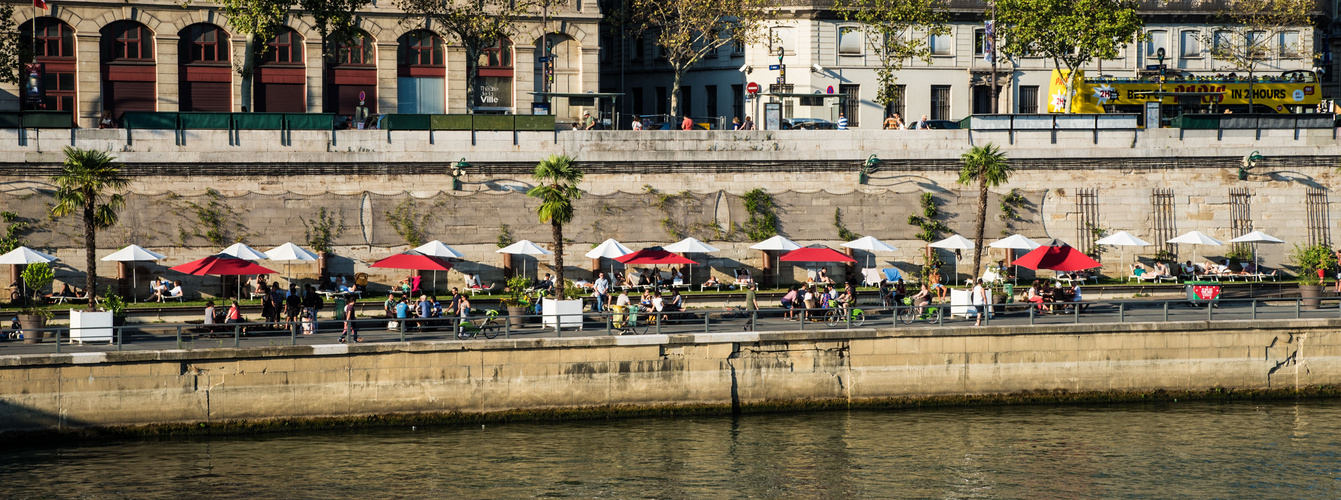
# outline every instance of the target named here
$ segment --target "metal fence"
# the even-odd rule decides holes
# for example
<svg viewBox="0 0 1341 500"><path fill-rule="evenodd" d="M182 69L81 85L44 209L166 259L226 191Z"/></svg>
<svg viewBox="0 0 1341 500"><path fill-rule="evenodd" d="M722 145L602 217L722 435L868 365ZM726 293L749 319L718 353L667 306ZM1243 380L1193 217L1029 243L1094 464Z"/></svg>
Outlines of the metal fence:
<svg viewBox="0 0 1341 500"><path fill-rule="evenodd" d="M574 324L556 329L553 316L531 314L516 316L478 314L464 318L372 318L352 320L358 337L344 339L349 342L474 341L518 338L710 333L749 331L792 331L879 328L905 329L972 326L975 319L946 304L931 304L922 308L860 304L845 310L768 308L756 311L741 308L697 309L681 312L582 312L559 317L559 322ZM328 319L317 322L303 321L272 324L256 322L211 325L193 324L137 324L111 328L110 336L88 342L86 330L73 332L67 327L5 330L0 347L0 355L100 351L232 348L295 345L328 345L337 342L345 327L345 321ZM992 304L983 320L984 326L1055 326L1190 321L1243 320L1341 319L1341 298L1323 298L1317 307L1300 298L1256 298L1252 299L1220 299L1209 306L1182 300L1121 300L1036 304Z"/></svg>

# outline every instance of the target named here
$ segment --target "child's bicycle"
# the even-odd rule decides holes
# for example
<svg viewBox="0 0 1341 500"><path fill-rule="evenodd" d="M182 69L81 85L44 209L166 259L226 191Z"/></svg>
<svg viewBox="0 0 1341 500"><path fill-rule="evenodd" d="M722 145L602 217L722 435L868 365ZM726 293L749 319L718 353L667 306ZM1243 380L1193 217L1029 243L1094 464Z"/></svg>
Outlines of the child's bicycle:
<svg viewBox="0 0 1341 500"><path fill-rule="evenodd" d="M898 309L898 319L905 324L910 324L916 321L925 320L929 323L934 324L937 322L939 308L931 305L930 304L922 308L921 314L917 313L912 301L913 297L905 297L903 300L903 305L908 307Z"/></svg>
<svg viewBox="0 0 1341 500"><path fill-rule="evenodd" d="M824 319L829 327L835 327L841 325L845 325L850 317L851 326L861 326L864 322L865 318L863 310L855 307L830 307L825 312ZM846 316L843 311L847 312Z"/></svg>
<svg viewBox="0 0 1341 500"><path fill-rule="evenodd" d="M611 326L621 335L636 334L646 334L648 329L648 321L644 318L640 318L639 313L641 310L641 306L636 304L625 306L615 305L611 307L613 313Z"/></svg>
<svg viewBox="0 0 1341 500"><path fill-rule="evenodd" d="M460 331L457 334L457 338L461 340L473 339L482 334L488 339L492 339L496 338L499 332L504 326L497 318L500 313L496 310L488 310L483 318L476 320L467 320L462 323Z"/></svg>

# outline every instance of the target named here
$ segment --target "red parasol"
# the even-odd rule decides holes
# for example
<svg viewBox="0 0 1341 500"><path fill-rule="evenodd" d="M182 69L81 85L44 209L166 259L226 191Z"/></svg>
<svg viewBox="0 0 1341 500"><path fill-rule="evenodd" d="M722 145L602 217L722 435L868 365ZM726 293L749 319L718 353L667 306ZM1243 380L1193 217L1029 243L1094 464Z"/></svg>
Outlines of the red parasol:
<svg viewBox="0 0 1341 500"><path fill-rule="evenodd" d="M369 267L398 269L421 270L446 271L454 266L450 263L437 257L427 255L417 251L412 250L385 258L375 262Z"/></svg>
<svg viewBox="0 0 1341 500"><path fill-rule="evenodd" d="M630 265L650 265L673 264L699 264L689 259L668 251L657 248L644 249L616 258L615 260L622 263Z"/></svg>
<svg viewBox="0 0 1341 500"><path fill-rule="evenodd" d="M826 247L805 247L788 252L780 257L778 261L789 262L845 262L856 263L855 259L845 254Z"/></svg>
<svg viewBox="0 0 1341 500"><path fill-rule="evenodd" d="M1100 267L1101 264L1077 249L1057 240L1053 240L1049 245L1036 248L1015 260L1013 264L1035 270L1043 269L1064 272L1070 272Z"/></svg>
<svg viewBox="0 0 1341 500"><path fill-rule="evenodd" d="M275 273L275 271L246 260L219 255L215 255L170 268L171 270L197 276L212 275L246 275L269 274Z"/></svg>

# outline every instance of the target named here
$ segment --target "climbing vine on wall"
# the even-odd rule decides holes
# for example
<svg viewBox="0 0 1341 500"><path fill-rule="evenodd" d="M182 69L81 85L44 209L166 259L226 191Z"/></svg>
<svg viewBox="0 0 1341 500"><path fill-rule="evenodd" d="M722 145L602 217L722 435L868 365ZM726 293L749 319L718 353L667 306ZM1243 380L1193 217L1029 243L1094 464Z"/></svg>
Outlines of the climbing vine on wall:
<svg viewBox="0 0 1341 500"><path fill-rule="evenodd" d="M345 229L343 218L343 213L333 211L329 212L324 207L319 210L316 219L307 219L303 221L305 228L305 239L312 250L319 252L331 252L334 239L341 235Z"/></svg>
<svg viewBox="0 0 1341 500"><path fill-rule="evenodd" d="M699 222L684 222L694 220L694 215L702 213L703 203L701 198L687 190L676 194L663 193L649 185L643 185L644 193L654 196L651 206L662 212L664 216L659 222L662 228L674 239L679 239L696 234L703 236L707 230L719 239L725 239L720 225L715 223Z"/></svg>
<svg viewBox="0 0 1341 500"><path fill-rule="evenodd" d="M931 193L923 193L918 202L921 210L920 215L916 213L908 215L908 224L921 229L915 237L929 243L942 239L942 233L948 232L949 228L934 218L940 215L939 202ZM924 253L924 263L920 272L923 278L929 276L931 271L942 267L945 263L939 256L938 252L931 250Z"/></svg>
<svg viewBox="0 0 1341 500"><path fill-rule="evenodd" d="M412 246L419 246L425 243L425 225L429 222L430 215L426 213L420 214L416 201L411 198L405 198L392 209L385 213L386 218L393 228L395 232L403 238L405 242ZM446 204L440 202L434 207Z"/></svg>
<svg viewBox="0 0 1341 500"><path fill-rule="evenodd" d="M841 240L850 241L861 238L862 236L849 230L845 225L842 218L842 212L841 208L835 208L834 219L834 225L838 232L838 235Z"/></svg>
<svg viewBox="0 0 1341 500"><path fill-rule="evenodd" d="M205 194L205 201L201 203L185 201L185 208L175 208L173 213L195 219L195 224L190 228L178 225L178 238L181 245L186 245L190 237L200 237L215 245L222 245L243 240L247 235L245 228L239 221L243 219L241 215L223 202L223 195L218 191L207 187ZM181 197L173 195L174 200Z"/></svg>
<svg viewBox="0 0 1341 500"><path fill-rule="evenodd" d="M749 216L748 220L740 228L751 241L762 241L778 234L778 218L775 212L775 205L773 197L762 188L757 188L745 193L742 197L742 201Z"/></svg>
<svg viewBox="0 0 1341 500"><path fill-rule="evenodd" d="M24 245L23 237L32 231L34 227L32 223L13 212L0 212L0 219L7 224L4 237L0 239L0 254L9 252L19 247Z"/></svg>

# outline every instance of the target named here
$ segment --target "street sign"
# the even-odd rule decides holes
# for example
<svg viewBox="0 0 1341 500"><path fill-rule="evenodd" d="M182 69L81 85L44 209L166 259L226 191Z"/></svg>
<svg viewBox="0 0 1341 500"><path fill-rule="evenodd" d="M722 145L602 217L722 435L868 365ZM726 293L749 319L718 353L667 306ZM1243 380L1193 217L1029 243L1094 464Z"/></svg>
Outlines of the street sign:
<svg viewBox="0 0 1341 500"><path fill-rule="evenodd" d="M1145 69L1151 71L1159 70L1168 68L1166 64L1148 64Z"/></svg>
<svg viewBox="0 0 1341 500"><path fill-rule="evenodd" d="M829 94L833 94L836 92L835 91L833 86L828 86L826 90L826 93Z"/></svg>
<svg viewBox="0 0 1341 500"><path fill-rule="evenodd" d="M780 69L782 65L778 64L773 64L775 65L769 65L768 69L771 71L775 71Z"/></svg>
<svg viewBox="0 0 1341 500"><path fill-rule="evenodd" d="M360 101L365 101L366 99L366 95L365 91L360 91L358 97Z"/></svg>
<svg viewBox="0 0 1341 500"><path fill-rule="evenodd" d="M551 58L547 56L543 56L538 58L539 62L549 62Z"/></svg>
<svg viewBox="0 0 1341 500"><path fill-rule="evenodd" d="M760 92L760 85L755 82L749 82L746 87L747 92L751 94L756 94Z"/></svg>

